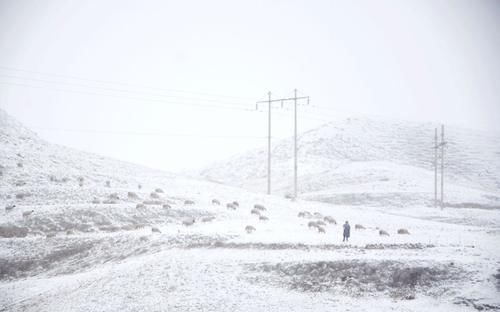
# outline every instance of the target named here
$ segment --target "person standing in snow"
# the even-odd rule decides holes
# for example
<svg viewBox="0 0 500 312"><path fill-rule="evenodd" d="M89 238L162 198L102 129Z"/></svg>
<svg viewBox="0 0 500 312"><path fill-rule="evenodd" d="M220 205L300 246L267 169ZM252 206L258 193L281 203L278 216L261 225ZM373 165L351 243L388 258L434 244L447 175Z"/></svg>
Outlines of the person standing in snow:
<svg viewBox="0 0 500 312"><path fill-rule="evenodd" d="M343 226L343 242L347 242L350 235L350 226L348 222L347 220Z"/></svg>

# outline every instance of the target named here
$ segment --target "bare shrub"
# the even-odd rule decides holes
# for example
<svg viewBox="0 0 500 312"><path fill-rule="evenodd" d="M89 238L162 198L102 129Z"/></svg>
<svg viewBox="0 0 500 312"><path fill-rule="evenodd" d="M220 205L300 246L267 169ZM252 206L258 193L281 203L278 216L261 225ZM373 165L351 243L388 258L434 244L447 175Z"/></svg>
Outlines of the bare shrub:
<svg viewBox="0 0 500 312"><path fill-rule="evenodd" d="M100 200L98 198L94 197L92 201L92 204L100 204Z"/></svg>
<svg viewBox="0 0 500 312"><path fill-rule="evenodd" d="M194 201L190 200L185 200L184 203L184 205L193 205L196 203Z"/></svg>
<svg viewBox="0 0 500 312"><path fill-rule="evenodd" d="M164 193L164 191L160 188L156 188L155 191L157 193Z"/></svg>
<svg viewBox="0 0 500 312"><path fill-rule="evenodd" d="M117 201L112 199L106 199L101 202L104 204L117 204Z"/></svg>
<svg viewBox="0 0 500 312"><path fill-rule="evenodd" d="M235 207L239 207L239 203L237 201L233 201L232 203Z"/></svg>
<svg viewBox="0 0 500 312"><path fill-rule="evenodd" d="M111 183L108 179L105 183L106 188L107 187L111 187Z"/></svg>
<svg viewBox="0 0 500 312"><path fill-rule="evenodd" d="M142 185L141 184L137 184L139 185L137 186L139 190L142 189Z"/></svg>
<svg viewBox="0 0 500 312"><path fill-rule="evenodd" d="M78 179L78 182L79 186L82 187L84 183L84 178L80 176L81 177L78 177L77 181Z"/></svg>
<svg viewBox="0 0 500 312"><path fill-rule="evenodd" d="M168 204L163 204L162 207L164 209L171 209L171 206Z"/></svg>
<svg viewBox="0 0 500 312"><path fill-rule="evenodd" d="M127 195L128 198L131 199L137 199L140 197L134 192L128 192Z"/></svg>
<svg viewBox="0 0 500 312"><path fill-rule="evenodd" d="M151 230L153 233L161 233L161 231L156 227L152 227Z"/></svg>
<svg viewBox="0 0 500 312"><path fill-rule="evenodd" d="M20 199L21 200L26 198L32 195L30 193L26 193L26 192L24 193L20 193L16 194L16 199Z"/></svg>
<svg viewBox="0 0 500 312"><path fill-rule="evenodd" d="M23 163L22 162L18 162L17 165L18 168L23 168Z"/></svg>
<svg viewBox="0 0 500 312"><path fill-rule="evenodd" d="M27 227L20 227L12 225L0 225L0 237L9 238L17 237L20 238L26 237L29 231Z"/></svg>
<svg viewBox="0 0 500 312"><path fill-rule="evenodd" d="M195 223L195 219L193 218L186 218L188 219L184 219L182 222L183 225L186 226L190 226L194 224Z"/></svg>
<svg viewBox="0 0 500 312"><path fill-rule="evenodd" d="M136 205L136 209L141 209L146 208L145 204L139 203Z"/></svg>
<svg viewBox="0 0 500 312"><path fill-rule="evenodd" d="M113 193L109 195L108 198L112 200L118 200L120 199L118 194L117 193Z"/></svg>
<svg viewBox="0 0 500 312"><path fill-rule="evenodd" d="M144 203L142 204L149 205L163 205L163 202L159 200L146 200L142 202Z"/></svg>
<svg viewBox="0 0 500 312"><path fill-rule="evenodd" d="M203 222L210 222L214 220L216 218L213 216L208 216L204 217L200 220Z"/></svg>
<svg viewBox="0 0 500 312"><path fill-rule="evenodd" d="M26 185L26 183L27 182L20 180L15 182L15 186L19 187L22 186Z"/></svg>

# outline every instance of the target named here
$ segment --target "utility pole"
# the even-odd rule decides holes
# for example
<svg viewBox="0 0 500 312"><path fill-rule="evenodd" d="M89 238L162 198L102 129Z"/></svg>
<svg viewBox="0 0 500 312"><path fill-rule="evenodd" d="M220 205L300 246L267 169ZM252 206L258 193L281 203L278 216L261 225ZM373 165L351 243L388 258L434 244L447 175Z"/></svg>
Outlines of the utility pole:
<svg viewBox="0 0 500 312"><path fill-rule="evenodd" d="M444 125L442 125L441 128L441 173L441 209L443 209L444 205L444 149L446 142L445 144L444 135Z"/></svg>
<svg viewBox="0 0 500 312"><path fill-rule="evenodd" d="M435 128L434 145L434 207L437 207L438 203L437 195L438 189L437 185L438 181L438 167L437 169L438 163L438 130L439 129Z"/></svg>
<svg viewBox="0 0 500 312"><path fill-rule="evenodd" d="M271 92L268 92L268 100L264 101L260 101L256 102L256 110L258 110L259 104L268 104L268 168L267 173L268 177L267 194L271 194L271 119L272 121L271 114L272 103L277 102L281 102L281 107L283 107L284 103L290 101L294 101L294 166L294 199L298 198L297 197L297 158L298 154L297 135L297 100L307 99L307 104L309 104L309 96L297 97L297 88L294 91L294 97L291 98L271 99Z"/></svg>
<svg viewBox="0 0 500 312"><path fill-rule="evenodd" d="M271 193L271 102L272 104L271 97L271 93L269 90L268 95L268 169L267 176L268 180L267 187L267 194L270 195Z"/></svg>
<svg viewBox="0 0 500 312"><path fill-rule="evenodd" d="M297 198L297 89L294 89L294 200L298 199Z"/></svg>

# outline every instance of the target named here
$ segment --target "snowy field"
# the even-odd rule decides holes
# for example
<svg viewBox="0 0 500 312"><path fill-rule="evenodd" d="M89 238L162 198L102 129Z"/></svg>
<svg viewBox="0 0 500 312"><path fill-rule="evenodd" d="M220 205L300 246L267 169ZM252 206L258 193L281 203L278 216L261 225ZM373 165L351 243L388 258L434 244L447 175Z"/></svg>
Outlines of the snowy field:
<svg viewBox="0 0 500 312"><path fill-rule="evenodd" d="M416 203L403 207L378 205L325 203L300 200L293 202L280 196L268 196L237 188L178 176L46 143L0 110L0 203L5 207L0 214L0 311L361 311L453 311L500 310L500 210L465 207L440 210ZM342 225L347 219L351 225L351 240L347 243L342 243ZM492 190L492 180L486 177L473 185L483 186L480 197ZM388 186L383 192L390 193L394 189ZM410 234L397 234L404 229ZM382 229L389 235L379 235ZM319 226L308 226L319 221Z"/></svg>

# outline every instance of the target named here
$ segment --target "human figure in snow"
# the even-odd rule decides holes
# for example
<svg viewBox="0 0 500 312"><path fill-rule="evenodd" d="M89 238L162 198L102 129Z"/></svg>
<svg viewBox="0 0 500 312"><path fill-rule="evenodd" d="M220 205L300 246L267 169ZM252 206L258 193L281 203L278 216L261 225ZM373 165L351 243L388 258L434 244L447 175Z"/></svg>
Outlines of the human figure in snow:
<svg viewBox="0 0 500 312"><path fill-rule="evenodd" d="M347 220L343 226L343 242L347 242L349 238L350 234L350 226Z"/></svg>

